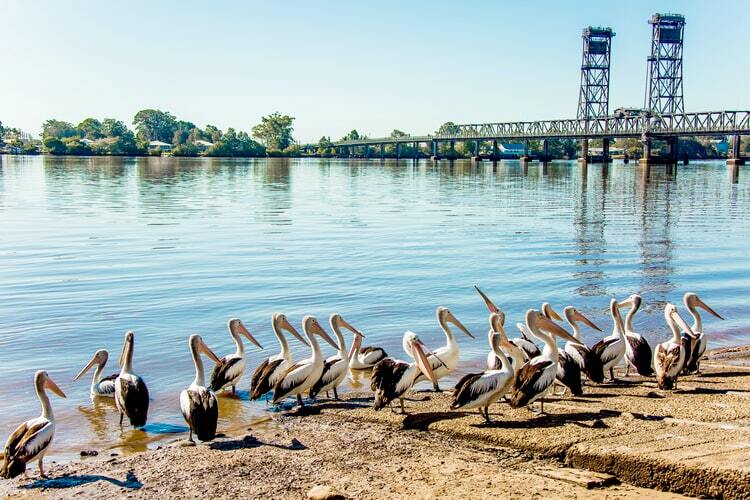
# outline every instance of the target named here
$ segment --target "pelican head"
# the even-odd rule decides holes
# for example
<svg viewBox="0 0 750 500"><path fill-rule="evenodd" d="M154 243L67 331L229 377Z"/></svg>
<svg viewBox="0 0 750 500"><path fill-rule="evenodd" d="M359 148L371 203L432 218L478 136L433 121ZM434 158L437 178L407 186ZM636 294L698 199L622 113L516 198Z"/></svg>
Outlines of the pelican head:
<svg viewBox="0 0 750 500"><path fill-rule="evenodd" d="M437 308L436 313L439 324L444 328L449 322L454 325L465 334L474 340L474 335L470 333L466 327L457 319L449 309L441 306Z"/></svg>
<svg viewBox="0 0 750 500"><path fill-rule="evenodd" d="M549 303L546 302L542 304L541 311L544 315L551 319L558 321L562 321L562 317L555 311Z"/></svg>
<svg viewBox="0 0 750 500"><path fill-rule="evenodd" d="M345 328L350 331L355 338L365 338L364 334L349 323L338 313L332 313L329 318L329 322L332 326L341 327Z"/></svg>
<svg viewBox="0 0 750 500"><path fill-rule="evenodd" d="M618 303L618 308L623 308L632 307L636 311L639 309L642 303L642 297L637 294L632 294L626 299Z"/></svg>
<svg viewBox="0 0 750 500"><path fill-rule="evenodd" d="M588 318L579 311L579 310L572 306L568 306L563 309L563 314L568 322L572 325L577 322L581 322L594 329L601 332L602 330Z"/></svg>
<svg viewBox="0 0 750 500"><path fill-rule="evenodd" d="M232 336L237 336L242 335L245 337L257 347L261 349L265 349L262 346L254 337L244 325L242 321L237 318L233 318L228 321L228 328Z"/></svg>
<svg viewBox="0 0 750 500"><path fill-rule="evenodd" d="M272 317L272 323L277 331L285 330L292 334L295 338L306 346L310 347L308 342L288 320L286 316L282 313L274 313Z"/></svg>
<svg viewBox="0 0 750 500"><path fill-rule="evenodd" d="M58 396L64 398L67 396L64 393L51 378L47 372L42 370L40 370L35 373L35 383L37 390L42 389L48 389Z"/></svg>
<svg viewBox="0 0 750 500"><path fill-rule="evenodd" d="M684 295L683 300L685 305L689 310L694 311L696 307L700 307L706 311L719 319L723 320L725 319L704 302L701 300L697 294L692 292L689 292Z"/></svg>
<svg viewBox="0 0 750 500"><path fill-rule="evenodd" d="M106 363L108 359L108 351L104 349L99 349L101 350L97 350L91 359L83 369L74 377L73 381L79 380L85 373L89 371L92 367L97 366L103 367Z"/></svg>
<svg viewBox="0 0 750 500"><path fill-rule="evenodd" d="M431 366L425 354L425 347L421 340L416 335L411 332L407 332L407 334L411 333L408 338L408 347L415 355L414 357L416 364L419 369L433 384L437 384L437 380Z"/></svg>
<svg viewBox="0 0 750 500"><path fill-rule="evenodd" d="M132 355L132 351L134 346L134 331L128 331L125 335L125 339L123 347L119 360L119 364L121 368L125 365L126 359L128 356Z"/></svg>
<svg viewBox="0 0 750 500"><path fill-rule="evenodd" d="M695 339L697 337L691 328L683 319L679 314L675 305L667 302L664 309L664 313L665 319L668 325L675 331L677 326L683 329L686 334Z"/></svg>
<svg viewBox="0 0 750 500"><path fill-rule="evenodd" d="M329 335L322 327L314 316L308 316L303 317L303 329L309 336L314 335L318 335L334 348L338 349L338 347L331 337Z"/></svg>
<svg viewBox="0 0 750 500"><path fill-rule="evenodd" d="M216 363L221 363L221 359L211 350L203 340L201 336L196 334L192 334L189 338L189 344L191 351L197 354L203 353L207 355L210 359Z"/></svg>
<svg viewBox="0 0 750 500"><path fill-rule="evenodd" d="M492 339L492 335L496 334L500 336L500 343L499 345L507 347L510 343L508 339L507 335L504 329L504 322L505 318L503 313L501 312L499 313L492 313L489 318L490 324L490 339ZM492 340L490 340L490 346L492 346Z"/></svg>
<svg viewBox="0 0 750 500"><path fill-rule="evenodd" d="M484 301L490 313L499 313L501 312L500 308L491 301L488 296L479 289L477 285L474 285L475 290L478 292Z"/></svg>
<svg viewBox="0 0 750 500"><path fill-rule="evenodd" d="M574 337L540 311L531 309L527 311L525 318L528 328L534 333L541 331L555 336L567 341L578 344L582 344L582 342Z"/></svg>

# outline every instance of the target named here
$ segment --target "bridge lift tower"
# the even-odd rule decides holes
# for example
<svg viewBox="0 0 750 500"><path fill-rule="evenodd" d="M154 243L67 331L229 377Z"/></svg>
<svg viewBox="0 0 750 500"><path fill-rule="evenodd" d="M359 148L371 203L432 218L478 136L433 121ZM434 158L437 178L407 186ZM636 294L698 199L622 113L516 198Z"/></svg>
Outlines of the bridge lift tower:
<svg viewBox="0 0 750 500"><path fill-rule="evenodd" d="M609 112L609 90L611 45L612 37L616 35L611 28L595 27L589 26L582 31L583 46L581 72L581 78L577 118L586 120L594 118L607 116ZM584 162L588 160L588 140L582 140L581 158ZM606 138L603 145L603 160L608 161L609 144Z"/></svg>

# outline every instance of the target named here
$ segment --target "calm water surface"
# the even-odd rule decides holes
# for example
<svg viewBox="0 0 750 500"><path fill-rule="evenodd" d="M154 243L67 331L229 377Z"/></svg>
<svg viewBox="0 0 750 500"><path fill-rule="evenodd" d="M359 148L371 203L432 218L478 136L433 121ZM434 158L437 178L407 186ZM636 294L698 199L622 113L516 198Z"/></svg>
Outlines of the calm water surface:
<svg viewBox="0 0 750 500"><path fill-rule="evenodd" d="M517 162L485 164L322 160L238 160L58 158L0 156L0 419L0 440L22 420L39 414L31 380L36 369L47 369L68 395L68 400L52 399L59 425L51 458L68 458L85 448L145 449L186 430L179 411L178 393L193 380L193 368L185 339L197 331L221 356L234 350L225 326L228 318L239 316L267 348L264 354L250 348L249 370L278 349L269 327L271 313L283 310L297 325L304 313L326 317L338 311L367 334L366 340L401 358L400 337L407 328L415 331L432 347L445 342L434 318L436 305L448 306L478 338L460 337L463 371L481 366L488 348L486 310L471 286L477 282L508 312L510 325L521 320L524 310L549 300L554 306L576 305L609 332L611 323L605 314L610 297L641 293L647 305L635 323L652 342L667 337L661 310L665 301L680 301L684 291L696 291L728 320L709 320L706 326L713 347L750 341L750 263L747 250L750 239L750 184L743 170L738 184L731 184L723 162L695 163L679 168L675 177L656 167L646 183L637 165L589 166L586 177L572 161L523 167ZM98 348L108 348L112 373L127 329L136 331L135 370L147 380L153 398L148 431L119 430L113 404L105 401L94 406L88 398L88 379L74 384L72 378ZM242 429L267 414L266 405L246 402L249 379L246 374L240 399L220 398L222 428ZM597 339L595 332L584 331L588 343ZM294 343L295 358L308 354Z"/></svg>

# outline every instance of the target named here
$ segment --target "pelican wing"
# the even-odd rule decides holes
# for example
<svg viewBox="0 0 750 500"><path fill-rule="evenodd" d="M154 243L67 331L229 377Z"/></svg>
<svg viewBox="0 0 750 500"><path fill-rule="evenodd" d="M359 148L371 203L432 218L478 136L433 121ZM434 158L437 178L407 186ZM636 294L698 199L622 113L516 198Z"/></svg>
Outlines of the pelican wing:
<svg viewBox="0 0 750 500"><path fill-rule="evenodd" d="M210 441L215 438L218 416L218 403L215 395L210 391L202 387L195 389L189 389L182 392L181 397L181 408L183 416L191 429L201 441Z"/></svg>
<svg viewBox="0 0 750 500"><path fill-rule="evenodd" d="M515 338L510 340L510 342L523 351L528 358L528 359L532 359L540 355L541 351L535 343L525 338Z"/></svg>
<svg viewBox="0 0 750 500"><path fill-rule="evenodd" d="M646 339L640 335L627 334L626 339L630 347L630 351L632 354L632 359L628 360L641 376L650 376L654 373L651 365L652 361L652 350Z"/></svg>
<svg viewBox="0 0 750 500"><path fill-rule="evenodd" d="M268 358L261 363L256 369L253 374L251 381L250 400L258 400L262 395L267 393L273 389L271 382L272 375L284 361L283 358L276 359Z"/></svg>
<svg viewBox="0 0 750 500"><path fill-rule="evenodd" d="M455 386L451 406L452 409L457 409L462 407L477 399L479 396L496 390L501 378L496 376L492 377L484 376L485 373L471 373L464 376Z"/></svg>
<svg viewBox="0 0 750 500"><path fill-rule="evenodd" d="M410 365L405 362L389 358L385 358L376 364L373 369L371 376L371 388L375 393L374 409L378 410L386 406L394 399L399 397L407 389L399 390L405 385L401 383Z"/></svg>
<svg viewBox="0 0 750 500"><path fill-rule="evenodd" d="M287 370L282 378L276 385L274 389L273 402L276 403L289 395L295 389L303 384L306 380L312 368L312 364L308 362L298 362L287 369Z"/></svg>
<svg viewBox="0 0 750 500"><path fill-rule="evenodd" d="M18 426L6 442L3 454L5 458L0 466L0 477L7 478L13 478L23 473L27 462L32 459L51 442L53 435L51 421L40 418L27 421Z"/></svg>
<svg viewBox="0 0 750 500"><path fill-rule="evenodd" d="M115 385L114 383L119 374L111 374L100 381L98 385L98 390L99 394L111 396L114 395L115 389Z"/></svg>
<svg viewBox="0 0 750 500"><path fill-rule="evenodd" d="M116 393L118 401L118 405L128 418L132 426L137 427L142 427L146 424L149 404L149 395L148 390L143 380L139 377L135 375L127 375L124 377L119 375L115 381Z"/></svg>
<svg viewBox="0 0 750 500"><path fill-rule="evenodd" d="M682 346L679 344L670 344L666 349L662 343L657 348L656 357L656 361L662 368L663 372L667 373L673 368L675 364L679 362L680 353Z"/></svg>
<svg viewBox="0 0 750 500"><path fill-rule="evenodd" d="M323 388L332 383L341 375L341 370L346 369L346 364L343 359L337 356L335 356L327 359L324 363L324 368L320 377L312 387L309 392L310 397L314 398Z"/></svg>
<svg viewBox="0 0 750 500"><path fill-rule="evenodd" d="M524 364L520 369L514 381L511 396L511 406L515 408L525 406L533 397L542 392L552 383L556 374L555 370L547 369L553 364L552 360L532 360Z"/></svg>
<svg viewBox="0 0 750 500"><path fill-rule="evenodd" d="M378 347L370 346L360 348L359 353L360 361L364 364L370 365L374 365L381 360L387 357L387 353L382 348Z"/></svg>
<svg viewBox="0 0 750 500"><path fill-rule="evenodd" d="M591 349L601 360L604 365L616 358L618 353L618 343L620 340L618 336L610 336L596 342Z"/></svg>
<svg viewBox="0 0 750 500"><path fill-rule="evenodd" d="M237 356L225 356L221 358L221 362L215 365L212 371L210 380L209 389L213 391L217 391L221 389L237 377L238 364L243 359Z"/></svg>
<svg viewBox="0 0 750 500"><path fill-rule="evenodd" d="M570 390L574 396L579 396L583 393L581 381L581 370L577 362L565 351L559 352L558 365L558 369L556 375L556 379Z"/></svg>
<svg viewBox="0 0 750 500"><path fill-rule="evenodd" d="M683 332L681 338L686 353L684 371L686 373L691 373L698 370L698 363L703 353L699 349L700 341L703 337L702 332L697 339L694 339Z"/></svg>

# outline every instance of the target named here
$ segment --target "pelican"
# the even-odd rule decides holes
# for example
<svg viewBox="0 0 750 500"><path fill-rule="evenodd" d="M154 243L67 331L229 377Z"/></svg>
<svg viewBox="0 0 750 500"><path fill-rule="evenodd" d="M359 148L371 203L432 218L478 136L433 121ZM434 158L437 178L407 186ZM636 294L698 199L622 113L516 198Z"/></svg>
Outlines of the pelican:
<svg viewBox="0 0 750 500"><path fill-rule="evenodd" d="M180 408L183 416L190 429L189 441L193 443L193 432L200 441L211 441L215 438L218 416L218 401L213 391L205 386L204 366L201 357L202 352L218 364L222 362L205 343L199 335L194 334L189 337L188 342L195 368L195 378L189 387L180 393Z"/></svg>
<svg viewBox="0 0 750 500"><path fill-rule="evenodd" d="M132 372L132 363L134 344L134 334L131 330L125 334L125 340L120 359L121 370L114 383L115 387L115 403L120 416L120 425L122 426L124 416L127 416L132 427L142 427L146 424L149 405L149 395L148 390L143 380Z"/></svg>
<svg viewBox="0 0 750 500"><path fill-rule="evenodd" d="M634 330L633 325L633 318L640 307L642 302L641 296L637 294L633 294L624 301L619 303L619 308L630 307L625 319L625 343L626 377L629 373L631 365L639 375L646 377L653 375L652 360L652 351L651 347L645 338Z"/></svg>
<svg viewBox="0 0 750 500"><path fill-rule="evenodd" d="M684 295L683 300L685 306L688 310L694 321L691 329L696 336L695 340L687 334L682 337L689 343L689 354L686 360L684 369L684 373L695 373L700 371L699 368L700 360L705 352L707 344L707 339L703 331L702 324L702 319L696 308L700 307L719 319L724 320L724 318L706 304L695 293L689 292Z"/></svg>
<svg viewBox="0 0 750 500"><path fill-rule="evenodd" d="M212 371L209 388L216 393L223 388L231 386L232 394L235 394L236 386L244 373L246 362L243 342L240 335L244 336L260 349L264 349L247 329L240 319L235 318L228 321L228 329L236 347L235 353L227 355L218 360Z"/></svg>
<svg viewBox="0 0 750 500"><path fill-rule="evenodd" d="M552 389L556 378L558 361L558 349L553 335L577 344L579 341L569 334L541 312L536 310L528 310L525 316L526 325L530 332L545 344L542 353L524 364L515 378L513 385L510 403L512 408L517 408L529 405L539 399L541 403L541 413L544 413L543 406L543 399Z"/></svg>
<svg viewBox="0 0 750 500"><path fill-rule="evenodd" d="M74 381L78 380L95 365L96 367L90 388L90 395L93 397L99 396L106 397L114 397L115 387L114 382L118 375L117 373L101 378L102 373L108 360L108 351L104 349L99 349L94 355L85 367L75 376Z"/></svg>
<svg viewBox="0 0 750 500"><path fill-rule="evenodd" d="M404 336L404 342L407 346L409 353L413 353L414 362L410 363L390 358L383 359L374 367L371 376L371 389L375 392L374 409L377 411L391 404L394 399L400 399L401 413L405 414L403 395L414 385L419 375L424 374L433 384L437 383L431 364L424 352L424 345L414 332L407 332Z"/></svg>
<svg viewBox="0 0 750 500"><path fill-rule="evenodd" d="M610 304L610 313L614 321L613 333L609 336L602 339L594 344L591 349L602 361L604 371L609 370L610 378L610 382L615 380L613 368L618 364L625 354L625 337L623 321L619 311L617 299L612 298Z"/></svg>
<svg viewBox="0 0 750 500"><path fill-rule="evenodd" d="M515 323L521 333L522 337L513 338L508 341L523 350L527 359L533 358L539 355L541 352L534 342L529 337L530 335L523 323ZM474 288L480 295L484 301L490 313L502 313L499 307L493 303L491 299L485 294L475 285Z"/></svg>
<svg viewBox="0 0 750 500"><path fill-rule="evenodd" d="M274 386L273 403L276 404L289 396L296 396L299 407L303 407L302 394L308 391L320 377L324 368L324 362L318 342L314 335L318 335L333 347L337 347L335 343L320 325L317 319L312 316L304 316L303 321L303 330L312 349L311 357L296 363L287 369L280 381Z"/></svg>
<svg viewBox="0 0 750 500"><path fill-rule="evenodd" d="M433 386L435 391L440 392L438 381L442 378L455 370L459 360L459 348L454 335L449 325L451 323L468 336L473 339L475 338L461 322L453 315L449 309L441 306L437 308L436 315L438 322L446 337L446 345L426 355L434 375ZM415 382L416 383L426 379L425 373L419 373ZM409 356L415 359L413 351L410 353L409 346L405 345L405 350Z"/></svg>
<svg viewBox="0 0 750 500"><path fill-rule="evenodd" d="M580 332L580 328L577 323L579 321L596 330L601 331L601 329L575 308L570 306L563 309L563 315L568 323L571 327L573 335L580 343L566 342L564 350L578 365L582 372L593 382L598 383L602 383L604 379L603 365L600 357L598 356L581 341Z"/></svg>
<svg viewBox="0 0 750 500"><path fill-rule="evenodd" d="M11 479L22 473L26 476L26 464L37 460L41 478L46 478L43 466L43 459L54 437L55 425L54 416L50 402L45 390L48 389L62 398L66 397L62 390L55 384L46 371L36 371L34 379L34 383L37 396L41 404L42 411L40 416L26 421L17 427L7 440L3 452L3 460L0 464L0 477Z"/></svg>
<svg viewBox="0 0 750 500"><path fill-rule="evenodd" d="M349 365L350 359L346 347L344 337L341 331L342 326L352 333L355 339L363 337L363 334L352 326L339 314L332 314L329 318L330 325L337 339L338 345L338 353L326 359L324 363L324 368L322 374L309 391L310 398L314 399L319 393L333 390L335 399L338 399L337 388L344 380L349 370Z"/></svg>
<svg viewBox="0 0 750 500"><path fill-rule="evenodd" d="M274 313L272 317L272 331L279 341L280 347L280 353L270 357L265 360L257 367L252 376L250 390L250 400L256 400L272 390L282 377L291 364L291 354L285 337L282 330L286 330L302 343L309 346L307 342L288 320L284 314L278 313Z"/></svg>
<svg viewBox="0 0 750 500"><path fill-rule="evenodd" d="M500 346L506 347L510 344L503 333L493 332L489 339L491 350L499 361L500 367L496 369L490 369L481 373L471 373L466 375L456 384L453 394L451 405L451 409L471 409L478 408L480 413L489 424L491 421L488 411L489 406L507 393L514 380L515 374L510 362Z"/></svg>
<svg viewBox="0 0 750 500"><path fill-rule="evenodd" d="M385 350L380 347L374 346L370 346L362 347L361 344L364 337L363 335L355 335L353 343L349 352L349 364L351 369L362 370L369 369L373 367L381 360L388 356Z"/></svg>
<svg viewBox="0 0 750 500"><path fill-rule="evenodd" d="M487 357L487 368L490 370L498 370L502 368L501 360L495 353L492 347L493 335L497 334L501 335L501 341L500 345L507 357L513 369L515 374L528 359L526 353L520 348L510 342L504 330L504 314L500 312L498 313L491 313L489 319L490 325L490 329L488 333L488 339L491 346L491 350Z"/></svg>
<svg viewBox="0 0 750 500"><path fill-rule="evenodd" d="M682 327L685 333L694 339L692 330L679 314L675 305L669 303L665 306L664 313L666 322L672 333L672 338L665 342L658 344L654 352L654 366L658 385L660 389L674 389L678 375L681 371L683 367L688 354L686 349L683 344L678 326Z"/></svg>

